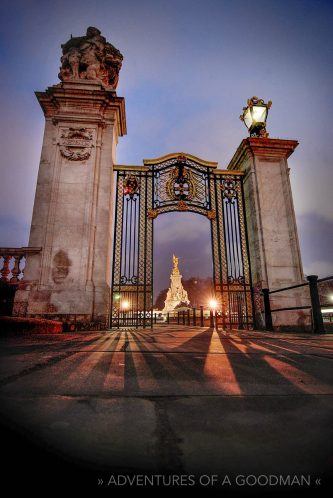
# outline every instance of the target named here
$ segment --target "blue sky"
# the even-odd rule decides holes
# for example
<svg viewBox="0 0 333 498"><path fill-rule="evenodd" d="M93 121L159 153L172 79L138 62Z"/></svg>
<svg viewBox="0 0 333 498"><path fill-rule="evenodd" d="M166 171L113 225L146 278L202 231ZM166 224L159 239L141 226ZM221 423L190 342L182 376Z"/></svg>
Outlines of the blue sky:
<svg viewBox="0 0 333 498"><path fill-rule="evenodd" d="M177 151L184 151L226 166L240 142L248 133L238 117L248 97L255 95L274 102L269 116L268 129L271 137L297 139L301 143L289 161L294 198L305 273L333 274L332 127L332 38L333 4L327 1L313 0L266 1L224 0L115 1L110 0L20 1L2 3L2 29L0 37L1 71L1 147L0 246L23 246L27 244L45 118L33 93L58 82L60 47L71 36L82 36L89 25L98 27L104 36L124 54L124 62L117 93L126 99L128 135L120 139L118 150L118 163L140 164L143 158L155 157ZM210 272L209 226L203 218L191 218L198 229L186 237L182 228L189 219L166 215L156 222L155 239L155 259L163 262L171 257L172 252L180 252L184 276L188 277L195 272L204 275ZM157 270L158 288L167 284L169 270ZM194 243L197 249L195 262L186 257ZM164 239L169 230L169 240Z"/></svg>

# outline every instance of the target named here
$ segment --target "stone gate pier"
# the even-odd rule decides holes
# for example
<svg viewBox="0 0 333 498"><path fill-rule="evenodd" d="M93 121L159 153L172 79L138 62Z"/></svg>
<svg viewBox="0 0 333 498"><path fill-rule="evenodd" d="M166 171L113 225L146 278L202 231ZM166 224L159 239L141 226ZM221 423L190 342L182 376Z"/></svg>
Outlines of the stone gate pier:
<svg viewBox="0 0 333 498"><path fill-rule="evenodd" d="M59 76L61 82L36 95L45 116L45 126L29 242L29 246L42 248L41 252L27 257L25 277L17 292L13 311L15 315L38 316L49 318L59 315L75 316L80 321L101 322L107 325L109 313L110 279L110 256L112 252L112 216L113 212L112 169L115 159L118 137L126 134L125 99L116 95L116 88L123 55L100 34L96 28L88 28L86 36L73 38L62 46L63 52Z"/></svg>

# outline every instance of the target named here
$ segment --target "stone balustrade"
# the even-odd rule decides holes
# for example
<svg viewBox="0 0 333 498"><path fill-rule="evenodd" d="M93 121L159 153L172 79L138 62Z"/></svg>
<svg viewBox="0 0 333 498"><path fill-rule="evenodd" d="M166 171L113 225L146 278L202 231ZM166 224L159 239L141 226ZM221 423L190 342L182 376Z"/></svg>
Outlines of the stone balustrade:
<svg viewBox="0 0 333 498"><path fill-rule="evenodd" d="M23 280L26 260L27 255L32 254L36 254L40 252L42 248L38 248L26 247L16 248L0 247L0 281L13 284L16 284Z"/></svg>

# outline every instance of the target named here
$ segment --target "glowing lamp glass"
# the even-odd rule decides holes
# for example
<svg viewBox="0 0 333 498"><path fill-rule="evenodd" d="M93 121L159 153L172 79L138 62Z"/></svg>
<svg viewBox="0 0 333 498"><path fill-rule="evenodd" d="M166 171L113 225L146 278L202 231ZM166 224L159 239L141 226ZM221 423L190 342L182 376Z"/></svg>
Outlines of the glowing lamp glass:
<svg viewBox="0 0 333 498"><path fill-rule="evenodd" d="M253 123L251 124L256 124L260 123L265 124L267 115L267 108L262 106L253 106L252 111L252 117Z"/></svg>
<svg viewBox="0 0 333 498"><path fill-rule="evenodd" d="M218 305L217 301L213 299L212 298L209 302L209 307L213 309L216 309Z"/></svg>
<svg viewBox="0 0 333 498"><path fill-rule="evenodd" d="M244 116L244 122L247 128L249 129L251 127L252 123L252 118L250 110L250 108L248 108L245 113Z"/></svg>

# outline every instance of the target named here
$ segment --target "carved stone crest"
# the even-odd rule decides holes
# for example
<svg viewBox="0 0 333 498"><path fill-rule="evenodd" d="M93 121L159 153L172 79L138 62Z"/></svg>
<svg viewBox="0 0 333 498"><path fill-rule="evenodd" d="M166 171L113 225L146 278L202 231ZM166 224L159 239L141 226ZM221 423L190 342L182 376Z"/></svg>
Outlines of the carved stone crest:
<svg viewBox="0 0 333 498"><path fill-rule="evenodd" d="M92 130L88 130L84 128L69 128L68 130L64 130L61 135L60 150L62 156L71 161L82 161L87 159L90 157L93 144L93 134Z"/></svg>
<svg viewBox="0 0 333 498"><path fill-rule="evenodd" d="M76 37L71 37L62 47L61 66L59 74L59 78L63 81L84 79L82 80L96 80L102 84L106 89L115 90L118 84L119 72L122 65L123 56L118 49L106 41L105 37L101 36L101 32L96 27L89 27L86 32L86 36Z"/></svg>

